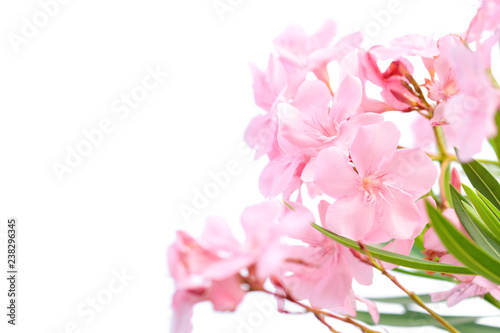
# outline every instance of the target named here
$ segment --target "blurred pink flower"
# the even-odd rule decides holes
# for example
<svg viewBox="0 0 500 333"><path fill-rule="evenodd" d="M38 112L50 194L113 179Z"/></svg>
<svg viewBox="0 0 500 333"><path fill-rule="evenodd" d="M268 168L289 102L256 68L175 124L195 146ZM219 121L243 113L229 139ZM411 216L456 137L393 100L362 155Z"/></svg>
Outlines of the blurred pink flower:
<svg viewBox="0 0 500 333"><path fill-rule="evenodd" d="M474 154L479 152L485 139L495 135L497 131L494 118L500 105L500 90L494 87L489 73L490 69L490 55L494 40L490 38L482 43L477 42L475 51L471 50L460 37L453 35L447 35L439 40L440 55L436 58L434 65L439 80L428 81L429 96L437 100L441 98L435 110L431 125L439 125L450 126L457 135L455 144L459 151L459 157L466 161L471 159Z"/></svg>
<svg viewBox="0 0 500 333"><path fill-rule="evenodd" d="M267 112L253 118L247 128L244 135L245 140L250 147L256 149L255 157L256 159L266 154L273 156L277 154L279 149L276 138L277 126L277 103L286 101L284 95L286 87L286 72L276 56L271 54L266 71L259 70L255 65L251 64L251 68L253 79L253 86L255 103Z"/></svg>
<svg viewBox="0 0 500 333"><path fill-rule="evenodd" d="M363 285L368 285L372 284L373 271L372 267L362 262L352 254L350 250L318 232L309 226L304 225L302 229L296 228L293 233L287 234L292 238L300 240L308 245L292 247L291 253L294 260L288 262L285 269L291 273L283 278L283 283L295 298L299 300L307 299L313 307L326 309L351 316L356 316L356 297L352 289L353 278ZM326 228L325 215L329 205L327 201L321 201L319 205L319 212L322 226ZM378 312L373 304L361 299L369 305L374 321L378 322Z"/></svg>
<svg viewBox="0 0 500 333"><path fill-rule="evenodd" d="M475 276L472 281L467 283L463 282L458 284L451 289L447 291L432 293L431 296L431 300L434 302L440 301L447 300L447 305L451 307L466 299L466 298L478 296L484 297L485 294L489 293L498 300L500 300L500 286L494 284L488 280L480 276Z"/></svg>
<svg viewBox="0 0 500 333"><path fill-rule="evenodd" d="M275 48L286 71L288 84L287 91L287 96L293 98L298 88L305 79L308 72L312 72L316 75L318 79L329 85L329 76L327 70L327 64L334 60L340 61L345 55L359 46L362 40L362 35L359 33L354 33L343 38L336 44L332 44L334 38L337 32L337 26L334 20L326 20L316 33L309 35L301 26L295 25L290 26L273 41Z"/></svg>
<svg viewBox="0 0 500 333"><path fill-rule="evenodd" d="M240 243L233 238L226 224L218 219L209 219L201 240L196 240L183 231L178 231L176 241L168 248L168 263L170 274L174 279L176 287L172 305L174 313L171 328L171 332L188 333L192 330L191 318L193 306L198 302L210 301L217 311L234 311L243 298L246 291L241 288L238 278L239 271L250 264L252 258L245 253Z"/></svg>
<svg viewBox="0 0 500 333"><path fill-rule="evenodd" d="M498 32L500 28L500 0L483 0L481 6L478 10L476 15L471 21L467 32L465 33L467 42L476 41L480 39L484 31L489 31Z"/></svg>

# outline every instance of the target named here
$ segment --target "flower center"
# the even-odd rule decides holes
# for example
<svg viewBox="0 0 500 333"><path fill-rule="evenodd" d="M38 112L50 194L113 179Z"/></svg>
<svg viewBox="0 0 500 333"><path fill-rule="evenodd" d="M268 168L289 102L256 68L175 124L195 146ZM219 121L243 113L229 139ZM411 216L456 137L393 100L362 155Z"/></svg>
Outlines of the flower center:
<svg viewBox="0 0 500 333"><path fill-rule="evenodd" d="M359 188L364 191L365 197L365 203L370 204L374 202L378 193L383 189L383 185L382 176L370 175L365 177L361 180L361 182Z"/></svg>

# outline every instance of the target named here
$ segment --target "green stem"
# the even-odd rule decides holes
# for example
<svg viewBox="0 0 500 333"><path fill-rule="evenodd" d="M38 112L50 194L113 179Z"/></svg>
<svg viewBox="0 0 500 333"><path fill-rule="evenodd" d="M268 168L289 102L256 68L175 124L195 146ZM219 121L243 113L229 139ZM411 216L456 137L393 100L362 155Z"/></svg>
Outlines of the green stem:
<svg viewBox="0 0 500 333"><path fill-rule="evenodd" d="M255 290L257 291L261 291L268 294L272 295L275 297L279 297L289 301L292 303L297 305L303 308L308 312L313 313L319 320L323 316L333 318L339 320L357 327L364 333L380 333L379 331L373 330L352 319L351 317L347 316L341 316L309 306L293 299L290 295L283 295L274 293L265 289ZM331 331L331 327L329 324L328 327ZM327 322L321 321L325 324Z"/></svg>
<svg viewBox="0 0 500 333"><path fill-rule="evenodd" d="M443 130L442 130L441 126L434 126L433 128L436 139L438 150L440 157L444 159L448 156L446 147L446 143Z"/></svg>
<svg viewBox="0 0 500 333"><path fill-rule="evenodd" d="M374 260L370 253L362 243L359 243L360 246L364 251L368 258L367 263L371 265L378 270L385 276L391 280L394 284L404 292L419 306L430 314L436 320L444 326L449 332L454 333L461 333L449 323L442 317L434 311L425 305L421 298L412 291L407 290L397 279L384 268L383 264Z"/></svg>

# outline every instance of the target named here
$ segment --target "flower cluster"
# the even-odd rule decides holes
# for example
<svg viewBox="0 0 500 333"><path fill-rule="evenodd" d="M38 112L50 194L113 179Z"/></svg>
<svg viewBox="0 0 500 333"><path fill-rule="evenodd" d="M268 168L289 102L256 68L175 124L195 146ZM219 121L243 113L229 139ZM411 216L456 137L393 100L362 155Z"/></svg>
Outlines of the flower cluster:
<svg viewBox="0 0 500 333"><path fill-rule="evenodd" d="M247 238L243 241L236 239L225 222L217 218L210 218L202 235L197 239L182 231L178 232L176 241L168 250L169 270L175 281L173 332L190 332L192 309L197 302L210 301L216 311L234 311L247 292L259 291L273 294L278 299L278 310L285 312L285 300L304 305L305 310L323 309L343 315L347 322L356 315L356 301L367 303L375 323L379 315L373 303L355 294L352 288L353 280L366 285L371 284L373 267L366 264L366 259L315 230L310 224L315 222L336 234L364 244L382 244L387 251L408 255L417 237L425 235L424 252L429 260L461 265L446 249L432 229L426 229L429 221L424 201L431 201L432 189L440 176L437 162L448 158L455 148L461 161L468 161L481 150L483 142L497 134L495 116L500 105L500 91L491 73L491 51L500 39L500 0L485 0L465 32L443 36L437 40L421 35L407 35L391 41L388 45L362 46L363 37L360 32L336 39L336 23L329 19L311 36L299 26L291 26L273 41L276 53L271 55L266 70L251 66L255 103L265 112L253 118L244 135L246 142L255 150L255 158L267 157L268 162L259 179L260 192L269 200L245 210L240 221ZM480 276L453 275L461 283L451 290L434 295L434 299L447 299L451 306L468 296L491 294L500 299L500 287ZM418 115L411 128L400 127L383 116L388 110ZM438 203L445 215L460 228L460 222L445 200ZM404 147L400 144L401 131L412 131L414 143ZM302 204L305 194L318 205L311 211ZM340 69L337 77L331 77L329 69L334 62ZM414 68L420 65L425 68L425 76L417 77ZM451 181L458 189L461 181L454 170ZM383 264L388 269L395 267Z"/></svg>

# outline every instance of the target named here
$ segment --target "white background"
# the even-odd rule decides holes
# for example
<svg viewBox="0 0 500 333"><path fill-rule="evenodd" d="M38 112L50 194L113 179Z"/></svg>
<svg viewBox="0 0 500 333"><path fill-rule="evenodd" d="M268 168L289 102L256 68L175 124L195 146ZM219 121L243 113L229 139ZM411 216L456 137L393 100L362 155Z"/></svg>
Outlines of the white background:
<svg viewBox="0 0 500 333"><path fill-rule="evenodd" d="M166 248L173 241L176 229L183 228L196 233L201 229L206 215L223 215L237 231L239 214L245 207L263 200L257 188L257 178L266 161L253 162L250 153L241 151L243 133L249 120L261 111L254 105L248 61L264 67L272 46L270 41L291 23L300 23L309 31L315 30L327 18L337 19L340 34L371 29L371 43L381 43L406 33L441 34L464 31L475 10L476 1L399 1L400 12L379 24L373 14L387 9L390 1L327 1L243 0L221 19L212 6L212 0L173 1L165 0L74 0L62 5L43 27L16 50L7 36L21 33L25 17L29 20L41 10L39 2L33 0L1 1L0 8L0 157L0 232L5 232L7 217L14 216L19 220L19 268L18 327L6 325L7 280L0 282L0 331L53 333L72 332L71 322L75 322L81 332L167 332L171 315L170 304L173 288L166 266ZM267 298L252 294L235 314L214 314L207 303L195 308L195 332L237 332L238 324L256 310L252 301ZM180 204L191 204L196 189L201 189L211 181L208 173L223 170L230 161L237 161L240 171L199 214L186 221L179 212ZM103 119L111 119L114 127L82 162L59 180L53 169L53 162L65 163L67 145L74 149L84 138L82 131L95 129ZM122 120L111 108L114 102L142 82L148 66L168 72L169 76ZM276 332L327 331L311 316L288 316L271 314L251 332ZM124 271L134 278L88 322L76 312L91 297L104 296L115 271ZM377 276L375 289L358 289L364 296L400 294L395 287ZM470 314L496 313L479 301L459 305L453 311ZM443 285L430 285L420 280L404 279L420 293L443 289ZM1 240L1 271L6 272L5 240ZM407 332L411 330L389 328L389 332ZM452 313L441 306L440 313ZM348 326L342 332L356 332Z"/></svg>

